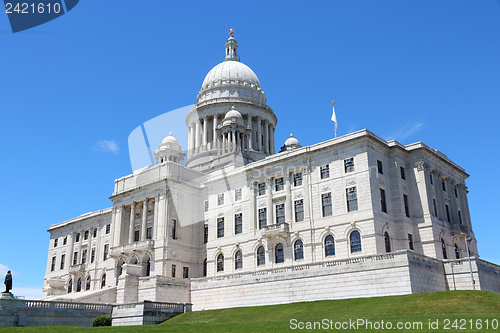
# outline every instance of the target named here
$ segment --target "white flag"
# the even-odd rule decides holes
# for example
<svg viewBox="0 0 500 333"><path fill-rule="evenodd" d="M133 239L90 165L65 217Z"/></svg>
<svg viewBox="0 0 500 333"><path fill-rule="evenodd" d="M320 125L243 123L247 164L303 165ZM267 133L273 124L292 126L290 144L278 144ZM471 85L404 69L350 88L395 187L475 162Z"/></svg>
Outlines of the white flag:
<svg viewBox="0 0 500 333"><path fill-rule="evenodd" d="M332 101L333 107L333 111L332 115L331 120L335 122L335 137L337 136L336 131L337 133L337 125L338 125L336 116L334 107L335 103L335 101Z"/></svg>

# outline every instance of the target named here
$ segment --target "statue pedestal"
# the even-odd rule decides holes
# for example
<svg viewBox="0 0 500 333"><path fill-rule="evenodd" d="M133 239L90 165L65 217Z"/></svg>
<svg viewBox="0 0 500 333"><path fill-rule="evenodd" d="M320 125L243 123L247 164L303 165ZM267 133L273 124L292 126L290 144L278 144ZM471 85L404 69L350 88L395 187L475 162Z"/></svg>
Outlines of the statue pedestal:
<svg viewBox="0 0 500 333"><path fill-rule="evenodd" d="M15 299L14 295L12 293L8 293L2 292L1 296L0 297L1 300L8 299Z"/></svg>

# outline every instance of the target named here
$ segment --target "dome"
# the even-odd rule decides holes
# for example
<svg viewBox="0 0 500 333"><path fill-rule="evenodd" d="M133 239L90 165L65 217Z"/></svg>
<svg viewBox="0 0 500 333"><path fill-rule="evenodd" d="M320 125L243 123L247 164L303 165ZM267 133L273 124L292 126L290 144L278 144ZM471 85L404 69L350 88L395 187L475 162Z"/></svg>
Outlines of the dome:
<svg viewBox="0 0 500 333"><path fill-rule="evenodd" d="M176 138L172 136L172 134L170 131L169 136L168 136L163 139L162 144L171 143L179 144L178 143L178 142Z"/></svg>
<svg viewBox="0 0 500 333"><path fill-rule="evenodd" d="M202 84L202 90L207 89L216 84L223 84L229 81L239 81L234 83L244 85L248 85L251 87L257 88L257 91L261 89L260 83L255 73L246 65L240 62L236 61L225 61L212 68L206 76Z"/></svg>
<svg viewBox="0 0 500 333"><path fill-rule="evenodd" d="M234 105L231 110L227 112L224 118L225 119L236 118L243 119L241 113L236 110L235 111Z"/></svg>
<svg viewBox="0 0 500 333"><path fill-rule="evenodd" d="M294 139L293 134L290 134L290 136L285 142L285 146L290 147L296 146L294 147L300 147L300 145L299 141L295 138Z"/></svg>

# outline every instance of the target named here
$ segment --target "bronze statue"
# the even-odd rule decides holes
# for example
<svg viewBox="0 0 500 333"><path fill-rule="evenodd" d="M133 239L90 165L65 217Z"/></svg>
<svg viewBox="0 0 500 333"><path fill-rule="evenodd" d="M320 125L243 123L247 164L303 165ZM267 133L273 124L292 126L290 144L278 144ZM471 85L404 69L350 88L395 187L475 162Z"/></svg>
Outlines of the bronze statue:
<svg viewBox="0 0 500 333"><path fill-rule="evenodd" d="M6 285L6 289L5 293L10 293L10 291L12 288L12 278L11 271L9 270L6 275L4 283Z"/></svg>

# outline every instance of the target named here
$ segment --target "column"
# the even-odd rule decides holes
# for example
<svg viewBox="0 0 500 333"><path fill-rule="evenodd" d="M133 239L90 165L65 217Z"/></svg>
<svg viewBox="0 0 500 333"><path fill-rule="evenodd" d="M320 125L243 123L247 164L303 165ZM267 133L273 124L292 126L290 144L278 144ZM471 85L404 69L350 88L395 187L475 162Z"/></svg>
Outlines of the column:
<svg viewBox="0 0 500 333"><path fill-rule="evenodd" d="M135 203L133 202L132 201L131 206L130 220L129 229L129 244L132 243L133 243L134 239L135 219Z"/></svg>
<svg viewBox="0 0 500 333"><path fill-rule="evenodd" d="M256 183L252 182L249 187L249 191L250 211L250 226L252 230L254 230L258 229L256 214L256 196L255 192L256 188Z"/></svg>
<svg viewBox="0 0 500 333"><path fill-rule="evenodd" d="M248 137L248 151L251 151L253 146L251 145L253 144L252 139L253 138L252 117L251 115L248 115L247 122L248 122L248 126L250 130Z"/></svg>
<svg viewBox="0 0 500 333"><path fill-rule="evenodd" d="M257 141L256 139L257 144L256 147L257 151L262 151L261 140L262 136L261 135L261 119L258 115L257 120Z"/></svg>
<svg viewBox="0 0 500 333"><path fill-rule="evenodd" d="M293 222L292 200L291 187L291 181L290 177L291 177L290 173L287 171L284 178L285 180L285 189L286 193L285 208L285 221L289 224Z"/></svg>
<svg viewBox="0 0 500 333"><path fill-rule="evenodd" d="M123 205L114 208L113 224L114 228L113 233L113 243L111 246L120 246L122 223L123 209Z"/></svg>
<svg viewBox="0 0 500 333"><path fill-rule="evenodd" d="M213 136L212 149L217 146L217 131L218 121L217 114L214 115L213 126Z"/></svg>
<svg viewBox="0 0 500 333"><path fill-rule="evenodd" d="M267 225L275 224L274 217L274 209L272 201L272 185L273 179L270 177L266 179L267 189L266 188L267 201Z"/></svg>
<svg viewBox="0 0 500 333"><path fill-rule="evenodd" d="M147 230L147 218L148 202L147 198L143 200L142 222L141 229L141 241L145 241L146 240Z"/></svg>
<svg viewBox="0 0 500 333"><path fill-rule="evenodd" d="M268 138L266 142L267 149L269 154L272 154L271 145L271 139L272 135L271 126L270 122L267 122L267 126Z"/></svg>
<svg viewBox="0 0 500 333"><path fill-rule="evenodd" d="M263 123L263 140L262 144L263 148L262 150L264 153L268 153L268 132L267 125L268 121L266 120L264 120Z"/></svg>
<svg viewBox="0 0 500 333"><path fill-rule="evenodd" d="M208 127L207 129L208 121L208 117L206 116L204 116L203 121L203 137L202 142L203 146L202 150L208 150L207 147Z"/></svg>
<svg viewBox="0 0 500 333"><path fill-rule="evenodd" d="M304 197L303 195L304 201L304 221L311 220L310 200L309 185L309 172L308 167L302 167L301 169L303 181L303 189Z"/></svg>
<svg viewBox="0 0 500 333"><path fill-rule="evenodd" d="M275 154L275 129L271 123L271 154Z"/></svg>

